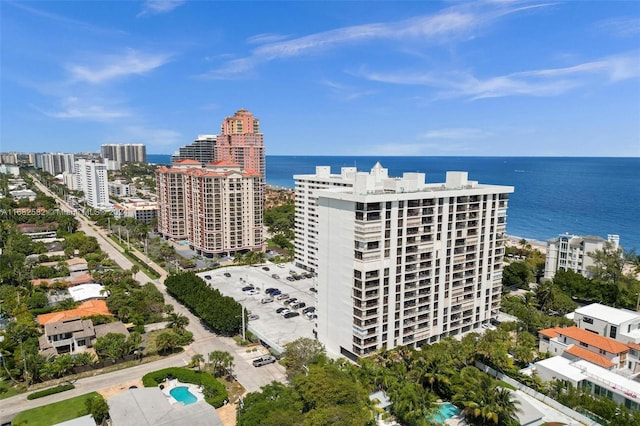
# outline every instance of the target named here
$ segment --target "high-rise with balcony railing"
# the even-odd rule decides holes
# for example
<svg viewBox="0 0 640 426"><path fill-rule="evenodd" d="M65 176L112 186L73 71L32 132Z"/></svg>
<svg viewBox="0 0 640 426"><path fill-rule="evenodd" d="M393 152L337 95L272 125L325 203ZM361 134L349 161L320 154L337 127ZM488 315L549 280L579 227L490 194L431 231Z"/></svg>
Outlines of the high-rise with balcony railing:
<svg viewBox="0 0 640 426"><path fill-rule="evenodd" d="M314 193L317 234L318 303L317 336L330 352L355 359L383 348L389 349L402 345L417 346L478 329L497 315L501 299L501 285L508 198L514 187L482 184L468 180L468 172L447 172L445 182L427 184L423 173L405 173L402 178L389 178L385 169L377 163L370 173L356 173L351 186L319 190Z"/></svg>

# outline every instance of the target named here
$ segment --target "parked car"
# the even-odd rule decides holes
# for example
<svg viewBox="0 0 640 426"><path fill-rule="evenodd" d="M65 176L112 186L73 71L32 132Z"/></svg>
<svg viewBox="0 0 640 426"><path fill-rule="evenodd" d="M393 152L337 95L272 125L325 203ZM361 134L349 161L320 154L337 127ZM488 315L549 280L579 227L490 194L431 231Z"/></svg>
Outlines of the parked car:
<svg viewBox="0 0 640 426"><path fill-rule="evenodd" d="M285 278L289 281L295 281L295 278L291 276L288 276Z"/></svg>
<svg viewBox="0 0 640 426"><path fill-rule="evenodd" d="M273 302L275 300L271 297L267 297L262 299L261 298L261 303L264 304Z"/></svg>
<svg viewBox="0 0 640 426"><path fill-rule="evenodd" d="M283 293L277 296L277 300L284 300L289 298L289 295L287 293Z"/></svg>
<svg viewBox="0 0 640 426"><path fill-rule="evenodd" d="M274 297L281 294L281 291L278 289L277 289L270 293L271 296Z"/></svg>
<svg viewBox="0 0 640 426"><path fill-rule="evenodd" d="M290 310L285 308L280 314L283 316L285 316L293 311Z"/></svg>
<svg viewBox="0 0 640 426"><path fill-rule="evenodd" d="M309 312L304 315L308 316L306 317L312 320L315 319L317 319L317 314L314 312Z"/></svg>
<svg viewBox="0 0 640 426"><path fill-rule="evenodd" d="M224 275L224 276L228 278L232 276L231 275L229 272L225 272Z"/></svg>
<svg viewBox="0 0 640 426"><path fill-rule="evenodd" d="M265 271L269 271L271 269L269 267L265 266L261 268Z"/></svg>
<svg viewBox="0 0 640 426"><path fill-rule="evenodd" d="M287 299L284 303L286 305L290 305L298 301L298 299L296 298L289 298L291 299Z"/></svg>
<svg viewBox="0 0 640 426"><path fill-rule="evenodd" d="M313 278L313 274L311 273L307 273L303 275L307 278Z"/></svg>
<svg viewBox="0 0 640 426"><path fill-rule="evenodd" d="M251 363L255 366L253 367L258 367L273 363L277 362L276 361L275 357L271 356L263 356L261 357L256 359Z"/></svg>
<svg viewBox="0 0 640 426"><path fill-rule="evenodd" d="M252 314L248 315L247 319L250 321L256 320L259 319L259 315L255 314Z"/></svg>
<svg viewBox="0 0 640 426"><path fill-rule="evenodd" d="M316 308L312 306L307 306L309 307L305 307L302 311L305 315L306 314L310 312L315 312Z"/></svg>
<svg viewBox="0 0 640 426"><path fill-rule="evenodd" d="M260 291L256 289L252 289L247 292L248 295L256 295L260 293Z"/></svg>
<svg viewBox="0 0 640 426"><path fill-rule="evenodd" d="M293 276L294 280L300 280L304 278L302 275L297 275Z"/></svg>
<svg viewBox="0 0 640 426"><path fill-rule="evenodd" d="M277 266L281 268L284 268L286 266L283 264L278 264Z"/></svg>
<svg viewBox="0 0 640 426"><path fill-rule="evenodd" d="M242 291L245 292L252 290L254 290L254 287L252 286L246 286L242 288Z"/></svg>
<svg viewBox="0 0 640 426"><path fill-rule="evenodd" d="M207 280L210 280L211 278L211 276L210 275L206 275L203 277Z"/></svg>
<svg viewBox="0 0 640 426"><path fill-rule="evenodd" d="M288 311L288 309L284 307L281 307L276 309L276 313L280 313L279 314L283 312L284 311Z"/></svg>
<svg viewBox="0 0 640 426"><path fill-rule="evenodd" d="M297 302L290 305L294 309L298 309L303 308L307 305L306 304L305 302Z"/></svg>
<svg viewBox="0 0 640 426"><path fill-rule="evenodd" d="M277 290L276 288L267 288L265 291L266 294L271 294L271 292Z"/></svg>
<svg viewBox="0 0 640 426"><path fill-rule="evenodd" d="M311 287L309 290L314 293L317 293L317 289L315 287Z"/></svg>
<svg viewBox="0 0 640 426"><path fill-rule="evenodd" d="M283 315L285 317L283 318L288 318L295 317L301 315L297 312L293 312L292 311L288 312Z"/></svg>
<svg viewBox="0 0 640 426"><path fill-rule="evenodd" d="M280 279L279 275L277 274L272 274L272 278L276 279Z"/></svg>

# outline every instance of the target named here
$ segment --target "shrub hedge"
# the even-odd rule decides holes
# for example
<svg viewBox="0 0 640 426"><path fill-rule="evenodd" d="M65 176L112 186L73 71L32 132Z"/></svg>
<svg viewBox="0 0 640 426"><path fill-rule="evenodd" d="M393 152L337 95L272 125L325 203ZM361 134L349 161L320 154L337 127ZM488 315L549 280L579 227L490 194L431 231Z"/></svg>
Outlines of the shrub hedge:
<svg viewBox="0 0 640 426"><path fill-rule="evenodd" d="M175 378L184 383L190 383L203 386L205 390L205 401L216 408L221 407L228 398L228 394L223 384L218 381L208 373L195 371L183 368L173 367L151 372L143 376L142 380L144 387L156 387L168 377ZM207 397L207 393L212 396Z"/></svg>
<svg viewBox="0 0 640 426"><path fill-rule="evenodd" d="M65 385L61 385L51 388L46 389L29 394L27 397L28 400L31 400L39 398L58 393L70 390L76 387L72 384L67 384Z"/></svg>

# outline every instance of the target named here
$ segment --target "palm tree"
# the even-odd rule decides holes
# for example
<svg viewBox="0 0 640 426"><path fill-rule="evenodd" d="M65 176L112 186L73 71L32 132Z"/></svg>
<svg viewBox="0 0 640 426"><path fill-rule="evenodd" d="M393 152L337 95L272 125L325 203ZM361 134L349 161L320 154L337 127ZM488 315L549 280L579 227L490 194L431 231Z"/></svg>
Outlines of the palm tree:
<svg viewBox="0 0 640 426"><path fill-rule="evenodd" d="M498 387L492 394L493 403L495 411L498 415L499 423L506 425L518 421L517 413L521 411L519 407L520 401L516 399L512 398L512 392L506 388Z"/></svg>
<svg viewBox="0 0 640 426"><path fill-rule="evenodd" d="M130 270L132 278L136 279L135 278L135 275L140 271L140 267L136 264L133 264Z"/></svg>
<svg viewBox="0 0 640 426"><path fill-rule="evenodd" d="M175 329L180 330L184 330L189 323L189 318L182 314L173 312L173 313L169 314L167 318L168 323L167 328Z"/></svg>
<svg viewBox="0 0 640 426"><path fill-rule="evenodd" d="M212 374L217 377L223 369L227 370L233 366L233 356L227 352L217 350L209 353L208 357L212 370Z"/></svg>
<svg viewBox="0 0 640 426"><path fill-rule="evenodd" d="M164 331L156 336L156 345L158 352L166 354L170 350L174 349L178 344L178 336L172 331Z"/></svg>
<svg viewBox="0 0 640 426"><path fill-rule="evenodd" d="M205 360L204 356L202 354L198 353L197 353L192 356L191 361L192 364L197 365L199 373L201 370L201 365Z"/></svg>

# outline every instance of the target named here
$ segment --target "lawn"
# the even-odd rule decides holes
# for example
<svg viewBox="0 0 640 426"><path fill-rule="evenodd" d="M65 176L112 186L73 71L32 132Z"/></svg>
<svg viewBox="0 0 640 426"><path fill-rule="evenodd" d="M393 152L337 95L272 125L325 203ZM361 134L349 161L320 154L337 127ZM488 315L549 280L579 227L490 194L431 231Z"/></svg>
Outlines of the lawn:
<svg viewBox="0 0 640 426"><path fill-rule="evenodd" d="M17 415L12 422L12 426L19 426L23 425L34 426L49 426L89 414L85 401L92 398L103 398L98 393L94 392L65 400L36 408L24 411Z"/></svg>
<svg viewBox="0 0 640 426"><path fill-rule="evenodd" d="M3 384L1 385L0 386L0 400L3 399L11 397L24 392L27 390L24 386L17 387L7 384Z"/></svg>

